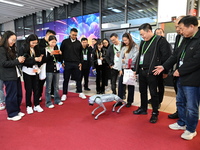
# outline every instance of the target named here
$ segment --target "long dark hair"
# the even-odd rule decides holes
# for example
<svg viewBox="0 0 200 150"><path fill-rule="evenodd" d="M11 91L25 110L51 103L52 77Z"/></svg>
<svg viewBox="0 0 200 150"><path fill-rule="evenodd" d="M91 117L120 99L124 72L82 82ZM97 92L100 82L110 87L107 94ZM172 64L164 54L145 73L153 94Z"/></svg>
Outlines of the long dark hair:
<svg viewBox="0 0 200 150"><path fill-rule="evenodd" d="M108 48L110 45L110 43L108 39L106 38L105 37L102 41L102 43L105 39L108 43L108 46L106 47L102 46L107 49L108 49Z"/></svg>
<svg viewBox="0 0 200 150"><path fill-rule="evenodd" d="M13 35L17 36L16 35L14 32L10 31L6 31L3 35L0 41L0 46L5 48L6 49L8 53L8 57L12 58L10 59L15 59L16 57L17 52L16 49L15 42L12 47L9 46L8 39Z"/></svg>
<svg viewBox="0 0 200 150"><path fill-rule="evenodd" d="M131 51L132 47L133 47L137 44L133 41L131 34L130 36L130 33L124 33L122 37L122 38L125 37L128 39L129 39L128 51L127 49L126 53L129 53ZM126 46L124 42L123 45L124 46Z"/></svg>
<svg viewBox="0 0 200 150"><path fill-rule="evenodd" d="M28 54L30 50L30 42L33 41L37 40L39 42L38 36L35 34L30 34L26 39L24 45L25 50ZM36 56L39 56L40 54L39 47L37 44L34 48L34 49Z"/></svg>
<svg viewBox="0 0 200 150"><path fill-rule="evenodd" d="M102 40L101 39L97 39L97 41L95 45L96 45L95 47L95 51L96 50L100 51L98 49L98 45L102 44Z"/></svg>

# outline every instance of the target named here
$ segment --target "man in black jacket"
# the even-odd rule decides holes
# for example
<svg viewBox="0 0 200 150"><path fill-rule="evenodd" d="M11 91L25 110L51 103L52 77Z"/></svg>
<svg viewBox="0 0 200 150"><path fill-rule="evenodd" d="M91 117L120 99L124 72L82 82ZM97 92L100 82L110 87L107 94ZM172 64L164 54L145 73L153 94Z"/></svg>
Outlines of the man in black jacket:
<svg viewBox="0 0 200 150"><path fill-rule="evenodd" d="M119 41L118 36L116 33L112 33L110 36L110 39L113 44L108 48L106 55L106 60L111 69L111 87L113 94L116 94L116 84L117 78L119 74L119 63L118 65L119 61L119 57L122 45L123 44Z"/></svg>
<svg viewBox="0 0 200 150"><path fill-rule="evenodd" d="M74 73L76 82L77 93L79 93L79 97L83 98L81 99L86 99L86 97L82 92L81 78L82 60L83 62L82 47L81 42L77 40L77 37L78 31L76 28L72 28L70 32L70 37L67 39L63 40L60 49L61 49L64 63L64 75L63 90L63 94L61 98L62 101L64 101L67 99L68 87L69 80L72 73Z"/></svg>
<svg viewBox="0 0 200 150"><path fill-rule="evenodd" d="M174 51L173 51L174 53L181 44L183 40L183 36L179 27L178 22L185 16L181 16L177 18L175 22L175 26L177 34L175 41L174 47ZM176 119L180 118L178 116L178 109L175 113L171 114L168 115L168 118L172 119ZM177 77L173 77L173 81L174 89L177 95L177 84L176 86L177 81ZM173 71L175 67L174 65L173 69Z"/></svg>
<svg viewBox="0 0 200 150"><path fill-rule="evenodd" d="M49 36L54 35L55 37L56 33L56 32L52 30L48 30L47 29L46 34L44 38L40 40L39 45L39 49L40 47L41 54L45 55L47 55L43 53L45 53L45 49L48 45L48 42ZM41 99L43 91L43 87L45 82L45 78L44 80L39 80L39 98L40 96L39 100L41 101L43 99ZM51 92L51 93L52 98L54 94L54 90L53 83L52 81ZM54 48L54 50L58 50L58 46L56 45Z"/></svg>
<svg viewBox="0 0 200 150"><path fill-rule="evenodd" d="M169 44L164 37L161 37L156 35L152 32L152 28L150 24L146 23L142 24L139 28L140 34L144 40L144 41L141 42L140 46L139 55L138 59L136 63L136 74L139 74L139 88L141 100L141 105L137 110L132 113L137 114L147 114L147 86L149 86L149 89L151 97L151 102L153 109L152 113L152 117L150 118L150 122L152 123L156 123L157 121L159 112L158 111L159 99L158 90L157 92L158 82L159 78L162 78L162 76L153 75L152 71L153 71L155 66L159 64L163 64L168 58L171 54L171 49Z"/></svg>
<svg viewBox="0 0 200 150"><path fill-rule="evenodd" d="M194 16L185 16L178 23L184 37L185 37L179 48L173 54L162 66L157 66L154 71L154 75L160 74L164 69L169 70L176 62L176 69L173 75L178 78L177 83L178 92L176 97L176 101L178 112L179 120L175 123L169 125L169 128L175 130L185 130L181 137L182 138L187 140L191 140L195 136L197 135L196 128L198 123L199 115L200 93L200 82L199 78L200 74L200 28L198 28L198 19Z"/></svg>
<svg viewBox="0 0 200 150"><path fill-rule="evenodd" d="M92 50L93 50L92 48L88 46L88 39L86 38L82 38L81 41L82 46L83 60L82 68L81 73L81 80L82 80L84 76L84 90L89 91L91 90L89 89L88 86L89 79L88 81L90 71L91 63L91 58Z"/></svg>

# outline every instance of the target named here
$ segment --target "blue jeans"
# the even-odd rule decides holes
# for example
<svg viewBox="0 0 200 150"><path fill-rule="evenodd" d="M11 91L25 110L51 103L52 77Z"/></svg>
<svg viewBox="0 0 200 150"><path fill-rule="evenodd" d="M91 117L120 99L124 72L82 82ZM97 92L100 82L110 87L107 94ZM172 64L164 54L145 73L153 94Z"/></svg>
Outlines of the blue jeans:
<svg viewBox="0 0 200 150"><path fill-rule="evenodd" d="M180 77L177 81L177 85L178 91L176 98L176 103L178 111L179 119L177 123L178 123L178 125L182 126L186 125L186 130L188 130L190 132L195 132L198 122L199 116L199 112L200 94L200 87L184 86L183 87L180 83L181 78Z"/></svg>
<svg viewBox="0 0 200 150"><path fill-rule="evenodd" d="M0 103L6 102L5 101L5 97L3 89L3 85L4 85L2 80L0 80Z"/></svg>
<svg viewBox="0 0 200 150"><path fill-rule="evenodd" d="M45 94L46 98L46 102L45 103L48 108L51 104L52 106L51 97L51 85L53 80L54 92L54 104L59 104L57 103L61 102L59 94L59 73L46 73L46 90Z"/></svg>

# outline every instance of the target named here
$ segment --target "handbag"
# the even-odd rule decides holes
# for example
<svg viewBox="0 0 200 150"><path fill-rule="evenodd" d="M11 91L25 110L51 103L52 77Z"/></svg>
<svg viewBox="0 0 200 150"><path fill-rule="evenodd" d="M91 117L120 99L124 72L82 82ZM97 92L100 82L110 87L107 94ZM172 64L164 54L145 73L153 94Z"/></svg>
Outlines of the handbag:
<svg viewBox="0 0 200 150"><path fill-rule="evenodd" d="M40 68L39 79L42 80L46 79L46 63L44 63Z"/></svg>
<svg viewBox="0 0 200 150"><path fill-rule="evenodd" d="M136 78L134 76L134 71L133 73L132 69L124 69L123 82L123 84L130 85L136 85Z"/></svg>

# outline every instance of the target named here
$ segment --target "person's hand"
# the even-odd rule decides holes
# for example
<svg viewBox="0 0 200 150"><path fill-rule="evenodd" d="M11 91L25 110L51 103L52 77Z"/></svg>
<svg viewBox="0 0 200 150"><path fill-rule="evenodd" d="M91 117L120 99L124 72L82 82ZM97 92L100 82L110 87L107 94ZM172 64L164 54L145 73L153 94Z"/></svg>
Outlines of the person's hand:
<svg viewBox="0 0 200 150"><path fill-rule="evenodd" d="M116 56L119 57L120 57L120 53L116 53Z"/></svg>
<svg viewBox="0 0 200 150"><path fill-rule="evenodd" d="M62 55L62 51L60 50L59 49L59 54Z"/></svg>
<svg viewBox="0 0 200 150"><path fill-rule="evenodd" d="M125 63L125 59L122 59L122 63Z"/></svg>
<svg viewBox="0 0 200 150"><path fill-rule="evenodd" d="M112 67L114 66L110 66L110 69L114 68Z"/></svg>
<svg viewBox="0 0 200 150"><path fill-rule="evenodd" d="M163 74L163 79L167 78L168 76L168 74Z"/></svg>
<svg viewBox="0 0 200 150"><path fill-rule="evenodd" d="M181 75L179 74L178 70L174 70L176 71L173 73L173 76L178 77Z"/></svg>
<svg viewBox="0 0 200 150"><path fill-rule="evenodd" d="M138 77L135 71L133 73L135 79L139 78Z"/></svg>
<svg viewBox="0 0 200 150"><path fill-rule="evenodd" d="M103 57L101 57L100 60L103 60Z"/></svg>
<svg viewBox="0 0 200 150"><path fill-rule="evenodd" d="M154 67L157 68L152 71L154 74L155 75L159 75L164 69L164 67L162 66L156 66Z"/></svg>
<svg viewBox="0 0 200 150"><path fill-rule="evenodd" d="M63 69L65 66L65 64L63 62L62 65Z"/></svg>
<svg viewBox="0 0 200 150"><path fill-rule="evenodd" d="M41 57L35 57L35 61L37 62L41 62L42 60L43 55L39 56Z"/></svg>
<svg viewBox="0 0 200 150"><path fill-rule="evenodd" d="M25 59L25 57L23 56L19 56L18 59L19 63L24 63Z"/></svg>
<svg viewBox="0 0 200 150"><path fill-rule="evenodd" d="M80 62L79 66L79 70L82 70L82 64Z"/></svg>
<svg viewBox="0 0 200 150"><path fill-rule="evenodd" d="M123 75L123 71L121 71L123 70L119 71L119 76Z"/></svg>

